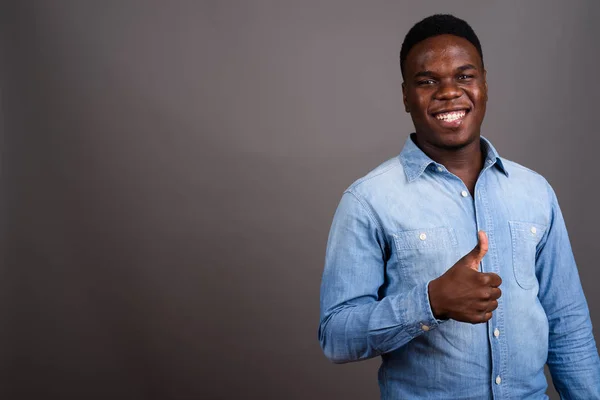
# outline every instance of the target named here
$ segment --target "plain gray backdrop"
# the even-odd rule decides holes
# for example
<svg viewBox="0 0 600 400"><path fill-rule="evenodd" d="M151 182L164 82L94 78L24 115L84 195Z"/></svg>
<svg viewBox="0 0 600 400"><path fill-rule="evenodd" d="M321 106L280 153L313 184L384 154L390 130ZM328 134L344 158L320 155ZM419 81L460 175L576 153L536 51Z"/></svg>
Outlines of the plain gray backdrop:
<svg viewBox="0 0 600 400"><path fill-rule="evenodd" d="M449 12L469 21L481 39L488 74L489 100L483 131L503 155L543 174L555 188L565 217L594 323L600 324L600 294L595 286L598 279L598 139L600 1L360 1L356 0L236 1L13 1L1 3L1 146L0 397L4 399L378 399L377 375L378 359L339 366L326 361L317 342L319 288L329 225L343 189L383 161L398 154L413 125L403 110L398 54L405 33L415 22L433 13Z"/></svg>

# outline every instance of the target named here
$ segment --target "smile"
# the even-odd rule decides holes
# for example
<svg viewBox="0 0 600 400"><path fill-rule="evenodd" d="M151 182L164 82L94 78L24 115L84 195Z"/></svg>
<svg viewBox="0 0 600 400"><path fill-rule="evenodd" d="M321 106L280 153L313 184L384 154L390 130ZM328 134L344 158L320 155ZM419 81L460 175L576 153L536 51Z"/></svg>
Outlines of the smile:
<svg viewBox="0 0 600 400"><path fill-rule="evenodd" d="M437 119L443 121L451 122L454 121L464 118L467 112L466 110L460 110L458 111L447 112L436 114L435 117Z"/></svg>
<svg viewBox="0 0 600 400"><path fill-rule="evenodd" d="M471 109L458 109L460 110L445 111L433 114L434 118L445 128L452 129L456 129L461 126L463 121L470 110Z"/></svg>

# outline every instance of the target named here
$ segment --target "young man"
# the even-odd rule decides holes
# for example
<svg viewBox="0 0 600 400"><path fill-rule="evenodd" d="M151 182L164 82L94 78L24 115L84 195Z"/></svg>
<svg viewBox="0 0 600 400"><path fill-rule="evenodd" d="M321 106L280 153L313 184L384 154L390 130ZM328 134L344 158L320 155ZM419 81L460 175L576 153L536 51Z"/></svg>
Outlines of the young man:
<svg viewBox="0 0 600 400"><path fill-rule="evenodd" d="M500 157L490 142L479 135L486 109L487 85L481 47L478 38L466 22L449 15L434 15L416 24L406 35L400 54L405 109L411 116L415 129L398 157L391 159L351 185L343 194L331 227L322 282L319 339L326 356L334 362L341 363L382 356L379 378L381 399L547 399L544 366L547 362L556 388L564 399L600 399L600 363L587 307L563 219L554 191L541 175Z"/></svg>

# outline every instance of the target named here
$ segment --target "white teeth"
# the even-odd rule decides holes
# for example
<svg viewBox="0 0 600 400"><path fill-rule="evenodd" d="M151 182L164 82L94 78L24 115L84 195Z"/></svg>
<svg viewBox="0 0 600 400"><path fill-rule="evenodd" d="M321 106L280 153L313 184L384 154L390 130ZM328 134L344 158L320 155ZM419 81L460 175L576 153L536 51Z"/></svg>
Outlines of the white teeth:
<svg viewBox="0 0 600 400"><path fill-rule="evenodd" d="M466 110L462 110L460 111L443 113L435 115L436 119L450 122L463 118L466 114Z"/></svg>

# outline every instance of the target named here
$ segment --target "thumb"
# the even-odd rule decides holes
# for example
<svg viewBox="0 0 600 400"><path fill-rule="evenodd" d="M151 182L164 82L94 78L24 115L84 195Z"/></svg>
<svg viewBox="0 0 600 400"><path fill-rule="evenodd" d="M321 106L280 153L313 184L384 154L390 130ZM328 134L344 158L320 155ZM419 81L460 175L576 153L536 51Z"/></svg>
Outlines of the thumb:
<svg viewBox="0 0 600 400"><path fill-rule="evenodd" d="M478 272L479 269L479 265L481 261L487 252L488 250L488 239L486 233L483 231L478 231L478 243L470 253L469 255L472 263L470 267Z"/></svg>

